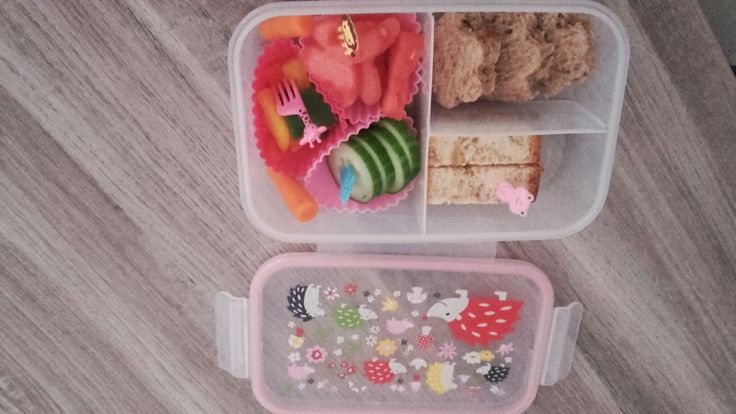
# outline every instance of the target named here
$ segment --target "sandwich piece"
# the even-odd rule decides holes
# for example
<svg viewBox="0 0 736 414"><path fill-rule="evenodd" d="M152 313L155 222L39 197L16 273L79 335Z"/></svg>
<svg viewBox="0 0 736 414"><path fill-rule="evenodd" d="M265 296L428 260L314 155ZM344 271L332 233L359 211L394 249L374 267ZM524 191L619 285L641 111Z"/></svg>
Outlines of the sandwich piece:
<svg viewBox="0 0 736 414"><path fill-rule="evenodd" d="M435 29L435 36L433 66L433 81L432 86L435 99L439 104L447 108L452 108L464 102L475 102L485 93L484 84L490 75L481 73L481 67L484 61L485 49L473 31L463 23L463 13L447 13L438 19ZM495 78L495 72L491 75Z"/></svg>
<svg viewBox="0 0 736 414"><path fill-rule="evenodd" d="M433 167L428 169L428 188L427 203L432 205L443 204L496 204L500 202L496 195L496 190L502 181L507 181L514 187L523 186L536 197L539 187L542 169L539 164L517 164L514 165L476 166L454 167Z"/></svg>
<svg viewBox="0 0 736 414"><path fill-rule="evenodd" d="M585 80L593 70L595 63L595 41L594 32L590 18L584 15L563 13L493 13L472 12L468 13L446 13L437 19L435 36L433 92L437 103L447 108L451 108L465 102L473 102L480 99L507 102L526 102L538 96L551 97L556 95L568 85Z"/></svg>
<svg viewBox="0 0 736 414"><path fill-rule="evenodd" d="M477 137L431 137L429 141L429 167L445 166L490 165L519 164L536 164L540 163L541 141L541 136L499 136Z"/></svg>

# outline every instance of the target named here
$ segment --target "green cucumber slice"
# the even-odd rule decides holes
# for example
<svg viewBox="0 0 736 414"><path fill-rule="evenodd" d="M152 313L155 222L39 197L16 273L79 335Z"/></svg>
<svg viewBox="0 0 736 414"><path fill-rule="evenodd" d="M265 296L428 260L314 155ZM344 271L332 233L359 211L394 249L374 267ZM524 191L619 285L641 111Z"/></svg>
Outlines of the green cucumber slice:
<svg viewBox="0 0 736 414"><path fill-rule="evenodd" d="M410 162L410 173L406 176L407 180L405 184L412 180L419 172L421 165L421 155L419 145L417 140L409 127L405 122L396 120L391 118L382 118L378 123L379 126L383 128L392 135L397 142L401 145L408 157Z"/></svg>
<svg viewBox="0 0 736 414"><path fill-rule="evenodd" d="M375 126L367 130L365 133L368 139L372 139L380 143L386 151L393 165L395 172L395 177L392 184L389 187L388 192L393 194L399 192L408 182L407 178L411 172L411 166L409 158L402 146L390 133L383 128Z"/></svg>
<svg viewBox="0 0 736 414"><path fill-rule="evenodd" d="M379 169L382 183L383 183L380 194L387 192L394 182L395 178L395 170L389 155L381 143L361 132L351 139L365 148L370 153Z"/></svg>
<svg viewBox="0 0 736 414"><path fill-rule="evenodd" d="M358 202L365 203L379 195L383 186L379 169L369 152L361 145L353 142L355 135L346 142L344 142L332 151L328 157L328 165L333 177L339 186L341 184L340 180L342 167L346 165L352 165L355 173L355 179L350 198Z"/></svg>

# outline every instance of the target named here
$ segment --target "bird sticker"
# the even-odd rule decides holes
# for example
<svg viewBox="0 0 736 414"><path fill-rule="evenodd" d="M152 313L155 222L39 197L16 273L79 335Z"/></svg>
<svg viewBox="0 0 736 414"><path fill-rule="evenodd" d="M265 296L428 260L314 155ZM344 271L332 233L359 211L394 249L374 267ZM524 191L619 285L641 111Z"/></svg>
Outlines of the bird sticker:
<svg viewBox="0 0 736 414"><path fill-rule="evenodd" d="M325 316L326 312L321 307L319 301L319 295L321 286L311 284L307 286L303 285L298 285L290 289L287 299L288 304L287 308L292 315L306 322L318 317Z"/></svg>
<svg viewBox="0 0 736 414"><path fill-rule="evenodd" d="M338 38L340 40L344 50L344 54L347 56L355 57L357 51L359 46L357 31L355 26L350 16L345 14L341 16L341 21L337 31L339 33Z"/></svg>
<svg viewBox="0 0 736 414"><path fill-rule="evenodd" d="M427 293L424 293L422 287L413 287L411 292L409 292L405 295L408 301L413 304L420 304L424 302L427 298Z"/></svg>
<svg viewBox="0 0 736 414"><path fill-rule="evenodd" d="M515 322L519 319L519 312L523 305L521 301L507 299L507 292L495 292L498 297L467 297L467 290L456 290L459 297L445 299L437 302L427 311L427 317L435 317L443 319L448 322L448 327L456 339L472 345L476 344L487 345L493 341L499 341L507 334L513 331Z"/></svg>

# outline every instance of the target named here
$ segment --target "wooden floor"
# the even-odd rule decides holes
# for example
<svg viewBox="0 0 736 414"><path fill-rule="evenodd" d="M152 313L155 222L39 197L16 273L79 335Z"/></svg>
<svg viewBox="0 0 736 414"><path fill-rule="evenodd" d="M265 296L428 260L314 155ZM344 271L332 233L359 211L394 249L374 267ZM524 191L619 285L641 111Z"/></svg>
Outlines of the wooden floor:
<svg viewBox="0 0 736 414"><path fill-rule="evenodd" d="M231 413L262 412L246 381L236 380L215 366L213 294L220 289L244 296L252 274L264 260L285 251L309 251L311 246L281 244L256 231L247 221L239 204L226 63L227 40L238 21L256 5L257 1L200 0L47 1L7 0L0 2L0 413L42 413ZM586 307L572 374L557 386L541 389L530 413L735 413L736 405L736 82L695 0L606 1L629 29L632 56L615 164L607 203L595 222L576 235L557 241L503 243L498 255L532 261L551 276L559 305L578 300Z"/></svg>

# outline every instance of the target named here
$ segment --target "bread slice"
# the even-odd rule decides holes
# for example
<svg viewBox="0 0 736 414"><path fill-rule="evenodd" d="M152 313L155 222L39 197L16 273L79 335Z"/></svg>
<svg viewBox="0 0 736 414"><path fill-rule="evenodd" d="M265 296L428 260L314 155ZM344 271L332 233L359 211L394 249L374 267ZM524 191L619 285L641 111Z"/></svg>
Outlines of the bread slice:
<svg viewBox="0 0 736 414"><path fill-rule="evenodd" d="M477 166L455 167L432 167L428 169L428 188L427 203L432 205L443 204L495 204L499 203L495 190L504 179L515 187L523 186L536 197L539 188L542 169L539 164L518 164L516 165Z"/></svg>
<svg viewBox="0 0 736 414"><path fill-rule="evenodd" d="M446 13L436 21L433 63L433 78L432 87L435 99L437 103L447 108L452 108L464 102L473 102L478 100L484 92L483 83L486 79L481 77L480 69L484 61L484 47L470 28L463 24L463 13Z"/></svg>
<svg viewBox="0 0 736 414"><path fill-rule="evenodd" d="M429 143L429 167L442 166L490 165L513 164L536 164L540 163L541 141L541 136L498 136L476 137L431 137Z"/></svg>

